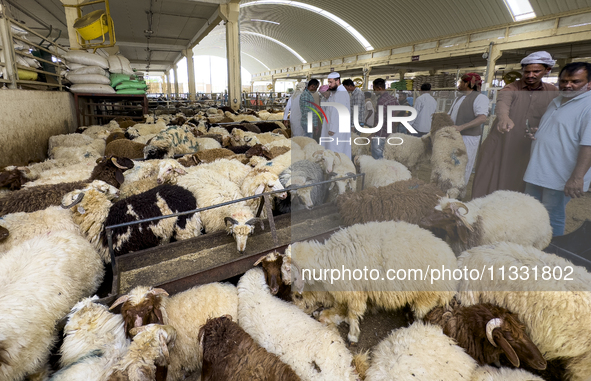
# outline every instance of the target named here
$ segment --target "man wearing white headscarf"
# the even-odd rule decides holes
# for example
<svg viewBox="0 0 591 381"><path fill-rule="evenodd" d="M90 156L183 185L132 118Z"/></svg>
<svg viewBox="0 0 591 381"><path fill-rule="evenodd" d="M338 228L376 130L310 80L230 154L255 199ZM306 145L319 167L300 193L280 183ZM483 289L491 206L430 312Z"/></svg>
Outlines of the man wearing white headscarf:
<svg viewBox="0 0 591 381"><path fill-rule="evenodd" d="M324 107L324 104L322 108L325 113L327 118L324 122L322 129L321 140L321 145L330 150L344 154L351 158L351 135L350 128L342 132L339 131L339 115L336 107ZM328 77L329 84L327 89L322 89L319 91L325 90L323 93L324 98L322 104L329 102L334 102L342 104L348 110L350 110L350 97L345 87L341 84L340 75L336 72L331 72ZM349 118L346 125L349 126Z"/></svg>
<svg viewBox="0 0 591 381"><path fill-rule="evenodd" d="M555 63L550 54L544 51L539 51L529 55L521 61L522 71L522 78L506 86L498 92L496 107L496 118L491 127L490 133L482 144L478 156L472 192L472 198L482 197L498 190L508 190L524 192L525 186L523 178L529 162L532 141L529 137L525 136L527 131L538 127L541 119L552 99L558 95L558 90L555 86L543 82L542 78L550 72Z"/></svg>

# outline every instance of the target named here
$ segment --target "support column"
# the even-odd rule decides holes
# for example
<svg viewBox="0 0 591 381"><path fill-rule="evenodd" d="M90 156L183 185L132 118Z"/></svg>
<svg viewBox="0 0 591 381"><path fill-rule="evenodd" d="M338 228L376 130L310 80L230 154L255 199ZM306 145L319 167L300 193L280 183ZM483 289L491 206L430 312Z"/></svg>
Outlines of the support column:
<svg viewBox="0 0 591 381"><path fill-rule="evenodd" d="M167 99L170 100L171 96L171 87L170 76L169 71L166 71L166 89Z"/></svg>
<svg viewBox="0 0 591 381"><path fill-rule="evenodd" d="M161 89L161 93L166 93L166 85L167 87L166 75L162 75L164 76L161 76L161 84L162 82Z"/></svg>
<svg viewBox="0 0 591 381"><path fill-rule="evenodd" d="M232 109L237 110L241 108L241 56L240 41L239 18L239 0L232 0L227 4L220 5L220 10L226 26L226 53L228 68L228 101L229 105Z"/></svg>
<svg viewBox="0 0 591 381"><path fill-rule="evenodd" d="M366 65L363 70L363 90L368 90L369 88L369 76L372 69L371 67Z"/></svg>
<svg viewBox="0 0 591 381"><path fill-rule="evenodd" d="M174 91L175 99L178 99L179 95L179 91L178 72L178 67L176 64L173 66L174 80Z"/></svg>
<svg viewBox="0 0 591 381"><path fill-rule="evenodd" d="M9 80L12 82L7 86L11 89L17 89L16 82L17 69L15 63L16 59L13 47L12 49L13 43L10 31L11 29L8 21L3 17L6 10L4 5L0 3L0 42L4 47L0 52L3 56L2 61L5 66L1 67L4 80Z"/></svg>
<svg viewBox="0 0 591 381"><path fill-rule="evenodd" d="M500 50L492 41L489 45L488 55L487 62L487 66L481 90L485 91L491 87L493 78L494 78L496 61L502 56L502 52Z"/></svg>
<svg viewBox="0 0 591 381"><path fill-rule="evenodd" d="M193 56L193 49L187 49L183 51L183 53L187 59L188 79L188 83L189 101L196 101L196 93L195 74Z"/></svg>
<svg viewBox="0 0 591 381"><path fill-rule="evenodd" d="M66 21L69 40L70 45L70 49L81 49L81 47L77 40L76 35L76 31L73 27L74 23L78 18L78 12L77 8L73 7L64 7L65 11ZM80 0L61 0L62 4L67 5L77 5L83 2Z"/></svg>
<svg viewBox="0 0 591 381"><path fill-rule="evenodd" d="M270 91L275 92L276 90L276 83L277 79L273 78L272 81L272 90Z"/></svg>

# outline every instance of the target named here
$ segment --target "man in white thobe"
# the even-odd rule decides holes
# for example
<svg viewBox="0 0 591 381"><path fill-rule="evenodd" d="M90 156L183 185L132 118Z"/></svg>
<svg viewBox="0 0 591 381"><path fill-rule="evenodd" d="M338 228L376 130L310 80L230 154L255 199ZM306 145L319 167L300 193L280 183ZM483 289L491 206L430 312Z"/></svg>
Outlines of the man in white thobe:
<svg viewBox="0 0 591 381"><path fill-rule="evenodd" d="M321 137L321 145L330 150L344 154L351 158L351 133L349 128L346 132L339 132L339 116L336 108L330 106L324 107L324 103L329 102L334 102L342 104L348 110L350 110L350 97L345 87L341 84L340 75L336 72L331 72L328 77L328 90L323 93L322 106L328 120L324 120Z"/></svg>

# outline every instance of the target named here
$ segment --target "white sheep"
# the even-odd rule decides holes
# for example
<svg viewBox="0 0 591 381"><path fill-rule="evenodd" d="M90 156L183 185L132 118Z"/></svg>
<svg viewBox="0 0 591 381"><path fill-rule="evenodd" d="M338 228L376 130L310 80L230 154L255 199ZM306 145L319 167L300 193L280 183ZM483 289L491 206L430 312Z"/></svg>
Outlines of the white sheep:
<svg viewBox="0 0 591 381"><path fill-rule="evenodd" d="M473 247L502 241L513 242L525 245L530 245L540 249L547 247L552 237L552 230L547 210L541 203L531 196L522 193L511 191L497 191L489 195L465 203L449 198L441 198L433 213L421 220L420 226L430 228L443 228L447 233L447 240L456 254Z"/></svg>
<svg viewBox="0 0 591 381"><path fill-rule="evenodd" d="M469 305L481 302L487 302L499 305L519 315L520 320L526 325L528 334L547 360L560 358L569 359L566 368L571 380L583 381L591 378L591 293L588 288L591 283L591 274L581 267L575 266L568 261L553 254L547 254L533 247L523 246L513 243L502 242L490 245L475 247L463 253L458 259L458 267L478 270L493 268L494 278L490 280L490 271L486 270L481 281L463 280L459 283L459 297L463 304ZM571 280L545 280L558 274L558 268L561 274L568 275ZM518 275L522 280L514 279L514 273L511 266L515 266ZM503 265L505 270L504 280L501 276L500 270ZM526 272L530 276L524 281ZM534 277L537 270L537 282Z"/></svg>
<svg viewBox="0 0 591 381"><path fill-rule="evenodd" d="M262 269L256 267L246 272L238 282L238 321L240 326L260 345L269 352L277 355L282 361L290 366L303 381L333 381L358 380L358 376L351 365L353 358L339 334L316 321L294 306L275 297L270 294Z"/></svg>
<svg viewBox="0 0 591 381"><path fill-rule="evenodd" d="M113 132L123 132L119 125L115 120L111 120L108 124L104 125L96 125L90 126L85 128L82 134L92 137L94 139L105 139Z"/></svg>
<svg viewBox="0 0 591 381"><path fill-rule="evenodd" d="M58 206L52 206L45 209L29 213L22 212L9 214L0 217L0 227L4 227L10 232L6 239L0 241L0 256L19 244L36 236L43 235L58 231L65 230L80 234L80 230L77 224L73 220L70 212Z"/></svg>
<svg viewBox="0 0 591 381"><path fill-rule="evenodd" d="M268 161L263 158L261 158L254 167L255 170L266 170L275 174L279 176L280 174L292 164L292 159L291 150L285 153L276 157L272 160Z"/></svg>
<svg viewBox="0 0 591 381"><path fill-rule="evenodd" d="M228 180L226 176L208 169L199 168L187 175L178 178L177 184L193 193L200 208L216 205L239 199L244 197L239 186ZM206 233L226 230L228 234L232 234L237 244L237 248L240 253L245 250L248 237L254 232L254 225L256 219L251 209L243 201L237 203L215 208L201 212L201 220Z"/></svg>
<svg viewBox="0 0 591 381"><path fill-rule="evenodd" d="M49 159L60 160L66 160L73 164L81 161L84 159L94 158L95 159L103 157L106 145L105 139L94 139L90 144L72 147L64 146L56 146L48 153Z"/></svg>
<svg viewBox="0 0 591 381"><path fill-rule="evenodd" d="M454 127L445 127L432 134L432 152L430 161L431 165L431 175L430 182L436 184L442 191L447 192L447 196L451 198L464 197L466 188L465 171L468 160L466 149L462 136Z"/></svg>
<svg viewBox="0 0 591 381"><path fill-rule="evenodd" d="M291 157L291 162L295 162L306 159L306 156L304 152L300 147L300 146L296 144L292 144L292 148L289 152Z"/></svg>
<svg viewBox="0 0 591 381"><path fill-rule="evenodd" d="M478 366L475 360L471 357L449 337L443 333L441 327L416 321L411 326L395 330L373 349L371 364L366 373L366 381L388 381L393 380L412 381L448 381L469 380Z"/></svg>
<svg viewBox="0 0 591 381"><path fill-rule="evenodd" d="M92 143L95 139L90 136L82 134L76 133L70 134L64 134L51 136L48 140L48 153L52 151L52 149L59 146L62 147L75 147Z"/></svg>
<svg viewBox="0 0 591 381"><path fill-rule="evenodd" d="M0 303L6 311L0 320L0 380L20 380L28 374L35 373L48 361L51 348L56 340L56 323L82 298L95 292L100 285L104 272L101 258L91 245L77 233L66 231L61 231L27 240L0 257L0 267L4 273L0 280Z"/></svg>
<svg viewBox="0 0 591 381"><path fill-rule="evenodd" d="M252 170L252 168L236 160L225 159L221 158L209 163L205 163L183 169L187 173L183 173L182 166L178 169L179 165L177 161L161 164L157 179L159 184L168 183L177 184L179 177L188 174L205 169L215 172L221 175L240 187L246 177ZM195 177L193 181L198 181Z"/></svg>
<svg viewBox="0 0 591 381"><path fill-rule="evenodd" d="M318 144L315 140L306 136L293 136L290 140L295 143L302 149L309 144Z"/></svg>
<svg viewBox="0 0 591 381"><path fill-rule="evenodd" d="M155 135L166 128L166 122L162 120L157 120L159 121L153 124L146 122L146 124L137 124L128 128L125 133L126 137L133 140L142 136L151 135Z"/></svg>
<svg viewBox="0 0 591 381"><path fill-rule="evenodd" d="M403 165L395 161L383 159L377 160L371 156L365 155L355 157L355 164L359 164L360 173L365 173L365 177L364 181L365 187L379 187L388 185L398 181L408 180L412 178L410 171Z"/></svg>
<svg viewBox="0 0 591 381"><path fill-rule="evenodd" d="M135 167L124 173L124 181L120 188L120 198L126 198L130 196L139 194L149 190L164 182L159 181L161 173L167 173L171 176L184 175L187 173L185 168L175 159L154 159L156 160L134 161Z"/></svg>
<svg viewBox="0 0 591 381"><path fill-rule="evenodd" d="M106 380L110 375L113 367L117 362L128 350L129 342L125 334L123 319L121 315L111 314L106 306L96 303L98 296L91 298L85 298L74 306L68 316L68 320L64 328L64 340L60 348L60 370L51 377L50 381L65 381L74 380L99 381Z"/></svg>
<svg viewBox="0 0 591 381"><path fill-rule="evenodd" d="M429 133L421 138L401 133L394 133L385 138L391 142L385 142L383 158L389 160L394 160L406 166L412 173L416 175L421 165L427 162L431 154L431 141Z"/></svg>
<svg viewBox="0 0 591 381"><path fill-rule="evenodd" d="M145 324L158 323L172 326L178 332L174 347L170 352L169 374L167 379L170 381L183 380L192 372L200 372L202 364L202 354L199 349L199 331L208 319L225 315L230 315L236 321L238 306L238 296L236 287L226 283L213 283L195 287L170 297L162 289L154 289L138 286L112 304L111 309L122 303L121 310L125 320L127 333L133 328ZM153 313L157 315L151 317L144 315Z"/></svg>
<svg viewBox="0 0 591 381"><path fill-rule="evenodd" d="M490 366L481 366L483 367L478 367L472 375L471 381L545 381L540 377L534 375L529 372L522 369L501 368L497 368Z"/></svg>
<svg viewBox="0 0 591 381"><path fill-rule="evenodd" d="M169 365L170 355L170 350L174 347L177 336L175 329L167 325L152 324L147 326L134 329L135 334L127 352L119 362L112 367L112 374L108 381L149 381L156 380L157 372L157 366L166 367Z"/></svg>
<svg viewBox="0 0 591 381"><path fill-rule="evenodd" d="M205 137L203 138L196 138L197 143L200 151L211 149L222 148L221 144L217 141L214 139Z"/></svg>
<svg viewBox="0 0 591 381"><path fill-rule="evenodd" d="M285 189L284 188L277 175L269 171L256 169L251 171L244 179L240 186L241 192L245 197L262 194L263 193ZM261 199L252 199L245 202L255 214L261 201ZM274 197L278 197L284 200L287 196L287 192L275 193L271 199L271 201ZM265 219L267 215L265 208L263 208L260 217Z"/></svg>
<svg viewBox="0 0 591 381"><path fill-rule="evenodd" d="M231 143L235 146L242 146L244 145L253 146L257 144L261 144L263 145L279 140L289 140L283 135L269 132L265 133L256 133L248 131L244 131L238 128L234 128L231 133L232 137Z"/></svg>
<svg viewBox="0 0 591 381"><path fill-rule="evenodd" d="M345 306L350 327L348 337L351 342L357 342L359 337L359 321L366 311L368 303L383 308L393 310L401 308L408 304L418 318L422 318L434 307L445 304L451 300L456 289L457 281L447 278L440 280L430 278L434 273L428 269L440 269L444 266L452 271L456 268L455 256L447 244L428 231L406 222L386 221L354 225L336 232L323 245L316 241L306 242L297 242L291 245L292 267L295 266L305 284L309 285L312 292L305 294L299 305L308 306L319 300L327 306L336 308L324 310L320 315L320 321L332 321L338 306ZM343 271L343 277L335 280L325 279L318 281L318 273L327 269L344 269L352 270L364 267L378 271L375 281L366 276L357 281ZM391 269L404 269L404 273L398 274L391 280L385 278L392 278ZM404 275L408 275L407 279L400 279Z"/></svg>
<svg viewBox="0 0 591 381"><path fill-rule="evenodd" d="M77 162L77 163L64 166L58 166L41 171L39 171L35 174L36 179L23 184L23 188L35 187L35 186L52 184L72 182L82 181L90 178L92 172L96 164L96 157L91 157L89 158L85 158ZM68 159L60 159L59 161L64 160L64 164ZM55 160L48 160L54 162L58 162ZM43 167L39 166L37 167L40 169Z"/></svg>

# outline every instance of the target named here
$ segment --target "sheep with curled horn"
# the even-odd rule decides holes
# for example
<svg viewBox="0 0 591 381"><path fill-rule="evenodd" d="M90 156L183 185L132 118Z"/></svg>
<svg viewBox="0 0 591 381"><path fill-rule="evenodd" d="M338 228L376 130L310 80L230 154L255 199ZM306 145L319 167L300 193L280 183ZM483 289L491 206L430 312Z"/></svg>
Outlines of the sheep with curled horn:
<svg viewBox="0 0 591 381"><path fill-rule="evenodd" d="M517 192L509 191L497 191L489 195L465 203L446 197L441 198L438 204L431 213L420 221L419 226L428 229L440 228L447 232L447 241L457 255L473 247L500 242L511 242L542 249L548 245L552 237L552 231L547 210L541 203L531 196Z"/></svg>

